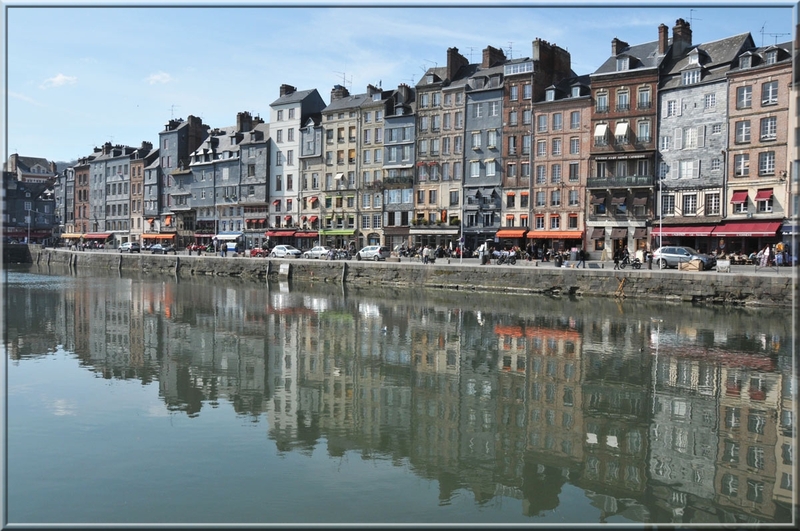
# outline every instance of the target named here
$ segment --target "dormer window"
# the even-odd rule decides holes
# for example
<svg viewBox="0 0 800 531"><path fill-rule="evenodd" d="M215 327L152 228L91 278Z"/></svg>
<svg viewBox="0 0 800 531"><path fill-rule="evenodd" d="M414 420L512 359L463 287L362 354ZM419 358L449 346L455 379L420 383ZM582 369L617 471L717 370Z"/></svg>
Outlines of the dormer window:
<svg viewBox="0 0 800 531"><path fill-rule="evenodd" d="M580 86L575 86L571 88L571 96L574 97L578 97L581 95L581 91Z"/></svg>
<svg viewBox="0 0 800 531"><path fill-rule="evenodd" d="M765 60L766 64L775 64L777 61L777 50L772 50L766 53L766 55Z"/></svg>
<svg viewBox="0 0 800 531"><path fill-rule="evenodd" d="M619 71L625 71L629 69L629 57L625 56L626 57L618 57L616 60L616 70Z"/></svg>
<svg viewBox="0 0 800 531"><path fill-rule="evenodd" d="M689 85L699 83L701 76L700 69L695 69L691 70L683 71L682 78L682 85Z"/></svg>
<svg viewBox="0 0 800 531"><path fill-rule="evenodd" d="M555 90L553 89L547 89L546 92L546 101L554 101L555 97Z"/></svg>
<svg viewBox="0 0 800 531"><path fill-rule="evenodd" d="M432 74L428 74L426 78L426 83L431 84L434 82L434 77Z"/></svg>
<svg viewBox="0 0 800 531"><path fill-rule="evenodd" d="M740 58L740 68L750 68L751 66L751 61L752 57L749 55L745 55Z"/></svg>
<svg viewBox="0 0 800 531"><path fill-rule="evenodd" d="M689 57L689 64L694 65L698 65L699 63L699 54L696 49L695 51L690 54Z"/></svg>

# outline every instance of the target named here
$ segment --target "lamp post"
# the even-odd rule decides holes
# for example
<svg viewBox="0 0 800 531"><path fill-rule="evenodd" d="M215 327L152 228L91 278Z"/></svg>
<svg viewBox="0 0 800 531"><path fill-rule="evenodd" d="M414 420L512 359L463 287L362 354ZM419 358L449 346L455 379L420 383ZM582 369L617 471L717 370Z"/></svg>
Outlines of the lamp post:
<svg viewBox="0 0 800 531"><path fill-rule="evenodd" d="M660 175L657 175L659 185L658 202L658 209L659 227L659 249L662 245L662 234L663 230L662 226L663 222L663 216L662 193L662 179Z"/></svg>

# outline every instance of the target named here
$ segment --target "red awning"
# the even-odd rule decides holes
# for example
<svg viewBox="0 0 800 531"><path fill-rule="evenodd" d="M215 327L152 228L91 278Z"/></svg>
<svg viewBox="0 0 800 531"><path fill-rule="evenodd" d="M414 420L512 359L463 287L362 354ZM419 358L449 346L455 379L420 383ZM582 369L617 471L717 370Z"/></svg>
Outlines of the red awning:
<svg viewBox="0 0 800 531"><path fill-rule="evenodd" d="M287 221L292 219L292 216L291 215L287 215L283 218L286 220L287 220Z"/></svg>
<svg viewBox="0 0 800 531"><path fill-rule="evenodd" d="M713 236L739 237L766 237L775 236L781 225L781 221L756 221L752 222L726 222L721 225L713 229Z"/></svg>
<svg viewBox="0 0 800 531"><path fill-rule="evenodd" d="M312 203L317 201L318 200L317 196L313 196L309 198L309 201L312 202Z"/></svg>
<svg viewBox="0 0 800 531"><path fill-rule="evenodd" d="M745 189L744 191L734 191L731 200L731 204L738 204L747 203L748 193Z"/></svg>
<svg viewBox="0 0 800 531"><path fill-rule="evenodd" d="M174 233L170 233L168 234L142 234L141 237L143 240L146 239L171 239L175 238L175 234Z"/></svg>
<svg viewBox="0 0 800 531"><path fill-rule="evenodd" d="M280 204L280 200L274 200L272 204L275 206L279 205Z"/></svg>
<svg viewBox="0 0 800 531"><path fill-rule="evenodd" d="M303 215L302 217L301 215L301 220L303 221L307 220L307 216Z"/></svg>
<svg viewBox="0 0 800 531"><path fill-rule="evenodd" d="M84 239L100 239L104 240L111 236L111 233L87 233L83 235Z"/></svg>
<svg viewBox="0 0 800 531"><path fill-rule="evenodd" d="M671 226L653 227L651 233L654 236L705 236L710 236L715 227L716 226L698 225L696 226Z"/></svg>
<svg viewBox="0 0 800 531"><path fill-rule="evenodd" d="M759 189L754 199L756 201L766 201L772 198L773 194L773 189Z"/></svg>
<svg viewBox="0 0 800 531"><path fill-rule="evenodd" d="M503 229L505 230L500 230L496 233L496 237L503 238L519 238L524 237L528 229Z"/></svg>
<svg viewBox="0 0 800 531"><path fill-rule="evenodd" d="M266 232L266 236L271 237L287 237L294 236L296 232L297 231L291 230L278 230L274 231L268 231Z"/></svg>
<svg viewBox="0 0 800 531"><path fill-rule="evenodd" d="M318 216L311 216L308 218L308 222L311 223L316 222L318 220Z"/></svg>
<svg viewBox="0 0 800 531"><path fill-rule="evenodd" d="M564 239L566 240L571 239L580 239L584 236L582 231L534 231L528 233L528 239Z"/></svg>

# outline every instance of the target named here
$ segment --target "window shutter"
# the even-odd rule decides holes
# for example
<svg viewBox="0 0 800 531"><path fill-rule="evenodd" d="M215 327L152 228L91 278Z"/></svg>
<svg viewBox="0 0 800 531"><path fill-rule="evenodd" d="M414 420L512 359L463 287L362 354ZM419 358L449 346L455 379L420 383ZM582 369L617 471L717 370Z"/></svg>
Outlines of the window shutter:
<svg viewBox="0 0 800 531"><path fill-rule="evenodd" d="M674 149L678 150L682 149L682 147L683 133L682 128L676 128L674 131Z"/></svg>
<svg viewBox="0 0 800 531"><path fill-rule="evenodd" d="M699 126L697 132L697 146L700 147L704 147L704 142L705 132L706 126Z"/></svg>
<svg viewBox="0 0 800 531"><path fill-rule="evenodd" d="M683 103L683 98L682 98L678 100L677 116L681 116L682 115Z"/></svg>
<svg viewBox="0 0 800 531"><path fill-rule="evenodd" d="M698 178L700 177L701 160L696 160L698 161L694 161L694 166L693 177Z"/></svg>

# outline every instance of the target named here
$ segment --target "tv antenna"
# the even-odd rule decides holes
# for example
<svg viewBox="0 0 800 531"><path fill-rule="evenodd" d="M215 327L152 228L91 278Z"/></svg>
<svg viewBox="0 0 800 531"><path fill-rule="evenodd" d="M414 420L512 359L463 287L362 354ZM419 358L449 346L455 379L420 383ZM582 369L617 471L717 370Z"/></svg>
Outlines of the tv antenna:
<svg viewBox="0 0 800 531"><path fill-rule="evenodd" d="M693 24L693 20L703 20L701 19L694 19L692 16L692 12L697 10L693 8L690 8L689 11L690 11L689 20L689 25L691 28Z"/></svg>
<svg viewBox="0 0 800 531"><path fill-rule="evenodd" d="M777 41L779 36L787 36L791 33L771 33L765 32L766 21L762 26L760 31L761 35L761 46L764 47L764 37L769 36L774 37L775 43L773 44L777 45Z"/></svg>
<svg viewBox="0 0 800 531"><path fill-rule="evenodd" d="M179 107L179 105L172 104L170 107L171 119L174 119L174 109L177 107Z"/></svg>
<svg viewBox="0 0 800 531"><path fill-rule="evenodd" d="M472 62L472 58L474 47L471 47L470 45L469 49L470 51L469 55L469 59L470 65Z"/></svg>
<svg viewBox="0 0 800 531"><path fill-rule="evenodd" d="M508 59L513 59L513 41L509 41L508 44L509 44L508 51L509 56Z"/></svg>
<svg viewBox="0 0 800 531"><path fill-rule="evenodd" d="M348 88L348 83L350 86L351 89L352 87L352 74L350 77L349 82L348 80L345 72L334 71L334 73L341 74L342 76L342 85L343 87Z"/></svg>

